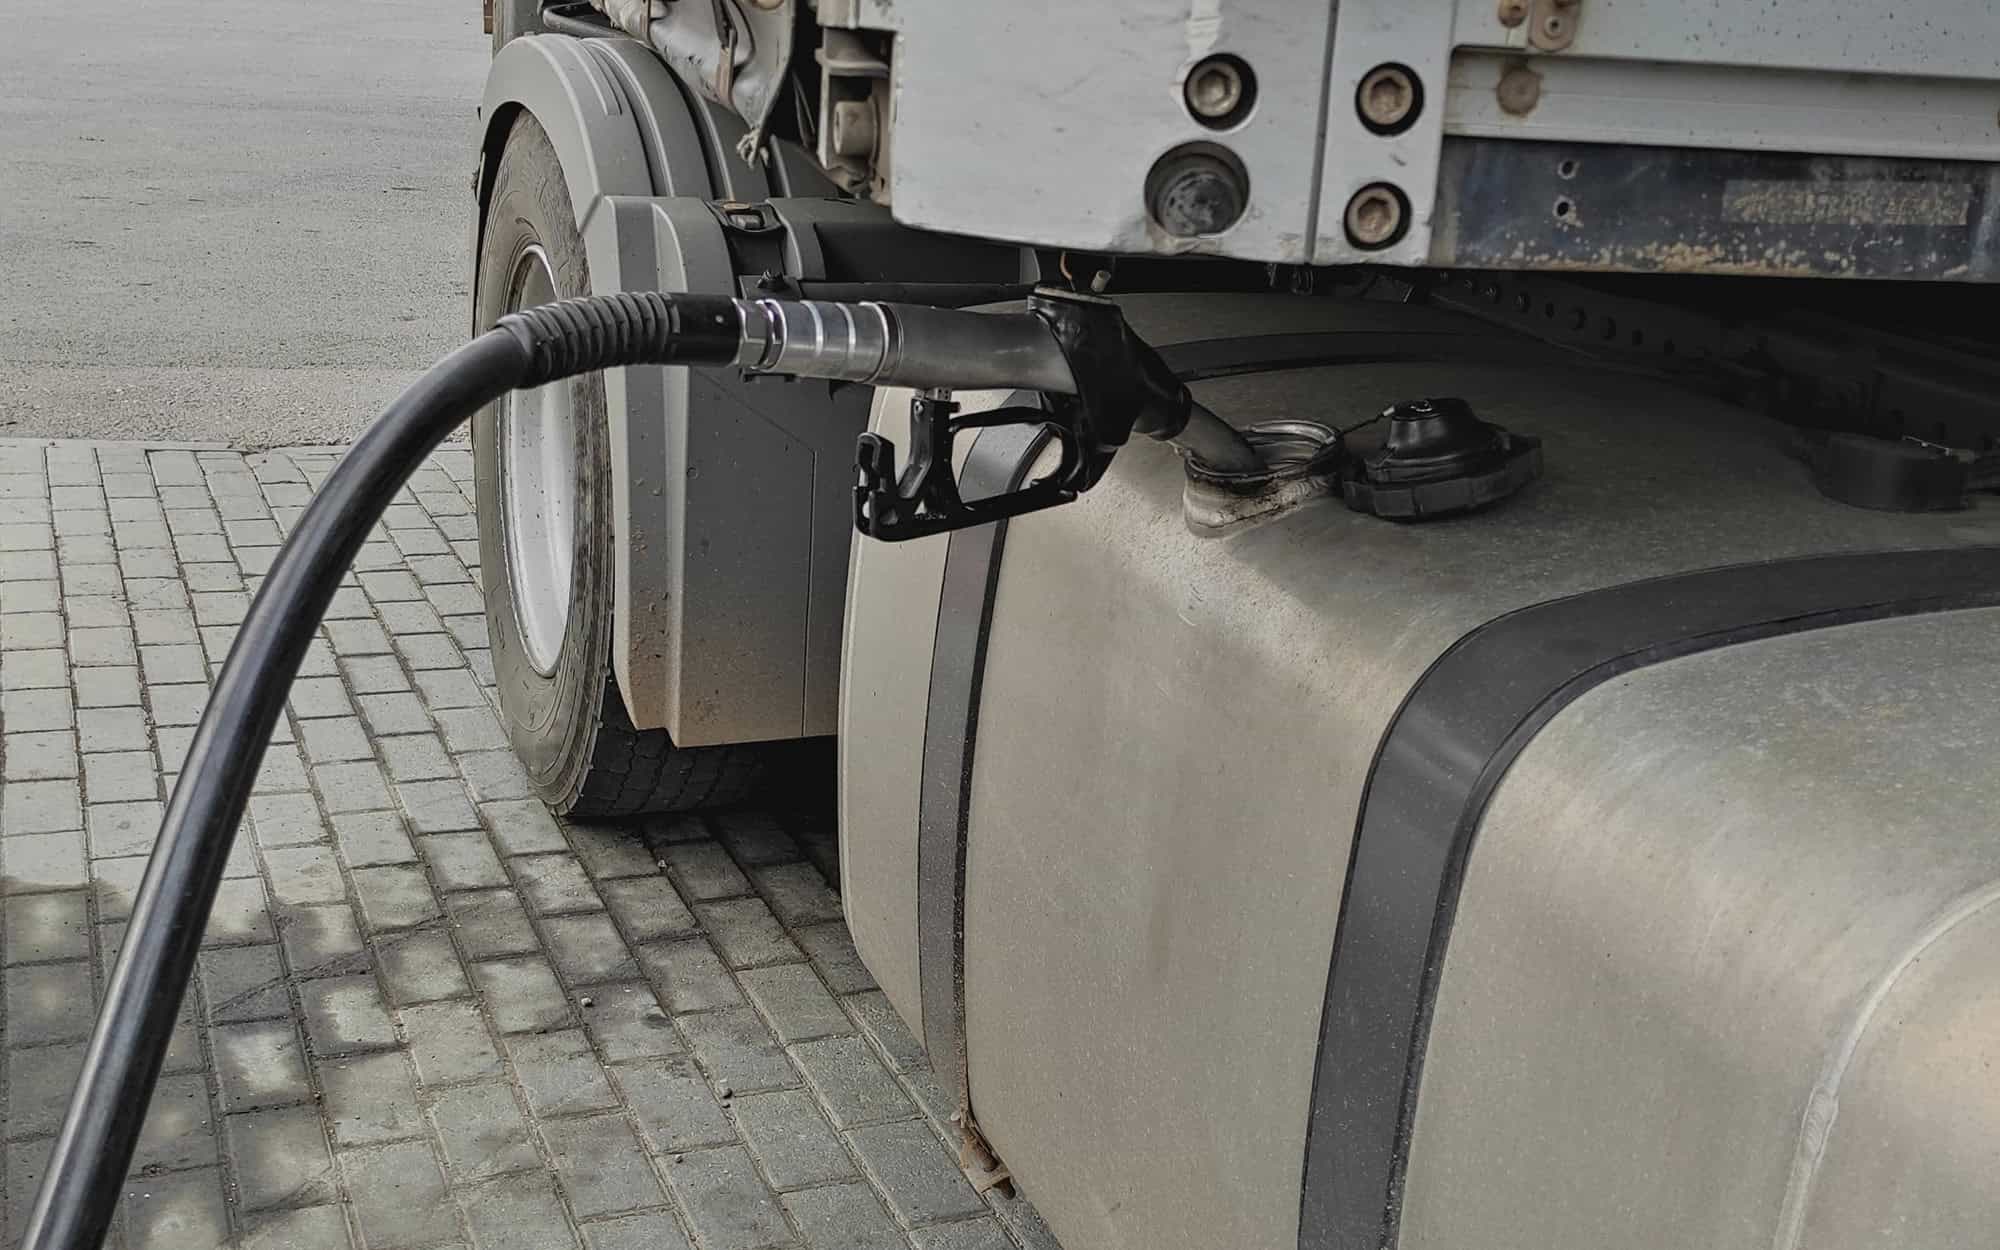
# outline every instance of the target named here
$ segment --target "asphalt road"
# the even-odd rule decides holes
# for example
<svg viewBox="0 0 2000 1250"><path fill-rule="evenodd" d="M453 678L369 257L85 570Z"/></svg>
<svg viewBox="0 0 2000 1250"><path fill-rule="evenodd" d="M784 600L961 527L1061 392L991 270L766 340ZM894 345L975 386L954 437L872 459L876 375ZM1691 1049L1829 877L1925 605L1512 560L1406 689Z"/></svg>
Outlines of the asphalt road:
<svg viewBox="0 0 2000 1250"><path fill-rule="evenodd" d="M352 435L417 372L466 335L467 234L475 111L490 51L475 0L342 0L338 3L150 0L102 9L26 4L9 12L0 45L0 435L221 441L253 447L339 442Z"/></svg>

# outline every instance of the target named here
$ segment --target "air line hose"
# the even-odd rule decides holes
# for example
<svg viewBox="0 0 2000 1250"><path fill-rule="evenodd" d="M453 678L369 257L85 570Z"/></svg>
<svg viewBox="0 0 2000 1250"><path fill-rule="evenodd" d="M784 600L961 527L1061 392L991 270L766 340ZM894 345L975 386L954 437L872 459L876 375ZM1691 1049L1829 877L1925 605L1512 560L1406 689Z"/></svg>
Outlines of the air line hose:
<svg viewBox="0 0 2000 1250"><path fill-rule="evenodd" d="M728 297L622 293L557 303L514 314L435 364L369 427L317 491L273 563L243 623L190 747L148 864L68 1108L21 1244L24 1250L99 1250L113 1216L237 827L265 750L313 632L366 536L402 485L432 449L479 408L516 388L530 388L598 369L641 364L729 364L743 341L742 311Z"/></svg>

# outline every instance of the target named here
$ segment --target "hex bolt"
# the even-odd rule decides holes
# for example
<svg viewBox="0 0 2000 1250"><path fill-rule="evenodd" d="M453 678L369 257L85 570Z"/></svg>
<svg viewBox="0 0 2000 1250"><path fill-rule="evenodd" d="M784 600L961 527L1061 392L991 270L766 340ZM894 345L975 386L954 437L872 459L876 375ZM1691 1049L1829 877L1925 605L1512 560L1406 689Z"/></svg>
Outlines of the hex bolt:
<svg viewBox="0 0 2000 1250"><path fill-rule="evenodd" d="M870 102L863 100L843 100L834 102L831 121L831 140L834 153L842 157L867 157L874 151L877 137L874 110Z"/></svg>
<svg viewBox="0 0 2000 1250"><path fill-rule="evenodd" d="M1205 143L1185 145L1166 153L1154 165L1146 181L1147 202L1152 219L1170 235L1183 238L1217 234L1231 227L1242 215L1248 203L1248 178L1239 161L1225 149Z"/></svg>
<svg viewBox="0 0 2000 1250"><path fill-rule="evenodd" d="M1195 64L1186 77L1183 88L1184 103L1193 119L1212 129L1225 129L1243 120L1250 111L1256 96L1256 78L1248 64L1238 57L1228 54L1218 54L1207 57Z"/></svg>
<svg viewBox="0 0 2000 1250"><path fill-rule="evenodd" d="M1406 217L1404 197L1392 184L1376 183L1362 188L1354 194L1346 208L1344 221L1349 240L1358 248L1373 250L1389 246L1404 232Z"/></svg>
<svg viewBox="0 0 2000 1250"><path fill-rule="evenodd" d="M1375 68L1362 78L1356 96L1357 107L1365 126L1378 133L1396 133L1408 128L1414 121L1422 103L1421 89L1415 74L1403 65L1385 64Z"/></svg>

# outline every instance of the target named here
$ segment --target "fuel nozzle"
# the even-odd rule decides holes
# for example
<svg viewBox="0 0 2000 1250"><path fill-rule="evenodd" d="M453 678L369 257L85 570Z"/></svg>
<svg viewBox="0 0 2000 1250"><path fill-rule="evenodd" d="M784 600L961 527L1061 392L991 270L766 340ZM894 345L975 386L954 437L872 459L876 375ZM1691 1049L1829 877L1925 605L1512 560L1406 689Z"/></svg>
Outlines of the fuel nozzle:
<svg viewBox="0 0 2000 1250"><path fill-rule="evenodd" d="M1100 480L1117 451L1134 432L1173 443L1232 467L1261 466L1261 458L1235 431L1198 403L1158 354L1132 331L1115 302L1092 296L1046 289L1032 293L1025 316L1039 324L1060 355L1070 385L1015 397L1027 401L962 417L946 390L921 391L912 401L909 458L898 472L895 443L875 432L861 435L857 449L856 526L863 534L893 541L953 530L1067 503ZM954 440L964 430L999 425L1033 426L1044 464L1052 447L1055 463L1023 484L986 498L965 499L955 475Z"/></svg>
<svg viewBox="0 0 2000 1250"><path fill-rule="evenodd" d="M733 301L743 331L735 363L753 372L914 387L907 461L898 469L896 443L875 433L862 435L857 452L856 525L866 535L892 541L950 530L1065 503L1098 482L1118 448L1135 432L1179 444L1204 463L1232 473L1262 468L1261 458L1237 432L1195 401L1157 353L1132 331L1114 301L1044 288L1031 294L1025 313L978 313L890 303L768 299ZM988 499L966 500L957 487L953 442L967 429L1005 424L1035 426L1058 451L1056 467L1030 483ZM1023 402L962 416L952 390L1015 390Z"/></svg>

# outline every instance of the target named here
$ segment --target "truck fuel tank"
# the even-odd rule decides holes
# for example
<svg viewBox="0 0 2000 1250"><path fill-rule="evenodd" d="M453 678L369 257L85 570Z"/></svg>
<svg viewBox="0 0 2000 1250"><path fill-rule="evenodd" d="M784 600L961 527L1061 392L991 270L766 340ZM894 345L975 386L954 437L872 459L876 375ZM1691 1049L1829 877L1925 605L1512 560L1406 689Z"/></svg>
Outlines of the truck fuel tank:
<svg viewBox="0 0 2000 1250"><path fill-rule="evenodd" d="M1650 379L1533 359L1432 309L1267 297L1176 295L1123 300L1130 323L1171 360L1234 362L1192 384L1196 399L1237 425L1300 420L1342 429L1412 396L1460 396L1483 418L1541 442L1543 476L1486 509L1403 524L1349 509L1335 494L1302 499L1219 534L1189 528L1184 464L1167 446L1132 443L1094 490L1069 506L953 534L855 548L849 584L841 714L843 898L862 958L928 1049L944 1086L1067 1244L1075 1247L1640 1246L1954 1245L1994 1221L1990 1144L2000 1131L1984 1068L1998 1049L1987 901L1999 894L1999 711L2000 517L1990 503L1961 513L1891 514L1848 508L1817 493L1777 424ZM1034 449L991 430L971 446L960 476L1005 481ZM876 428L898 429L909 393L878 396ZM1344 348L1367 335L1408 347L1373 357Z"/></svg>

